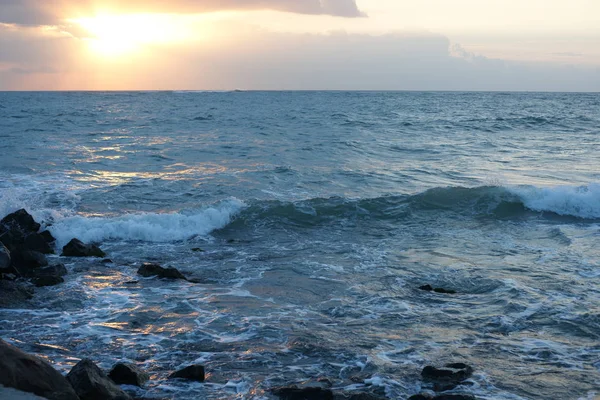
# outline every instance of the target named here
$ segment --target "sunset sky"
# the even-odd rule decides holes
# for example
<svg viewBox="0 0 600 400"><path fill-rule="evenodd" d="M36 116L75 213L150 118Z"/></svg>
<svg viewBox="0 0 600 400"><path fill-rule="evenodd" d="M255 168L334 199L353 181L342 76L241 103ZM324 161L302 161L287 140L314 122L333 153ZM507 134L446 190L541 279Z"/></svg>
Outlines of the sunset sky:
<svg viewBox="0 0 600 400"><path fill-rule="evenodd" d="M80 0L0 0L0 90L68 90L189 89L210 90L249 89L499 90L600 91L600 0L178 0Z"/></svg>

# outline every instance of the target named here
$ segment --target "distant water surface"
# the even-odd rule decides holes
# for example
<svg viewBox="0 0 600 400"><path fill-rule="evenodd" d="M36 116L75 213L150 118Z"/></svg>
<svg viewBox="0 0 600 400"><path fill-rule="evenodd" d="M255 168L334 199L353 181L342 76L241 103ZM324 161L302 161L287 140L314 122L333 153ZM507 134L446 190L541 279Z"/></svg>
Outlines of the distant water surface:
<svg viewBox="0 0 600 400"><path fill-rule="evenodd" d="M64 373L81 358L90 357L107 370L117 359L135 362L152 373L150 384L136 394L147 398L210 399L263 398L271 387L328 378L336 392L368 391L400 400L425 389L419 373L424 366L460 361L475 367L469 385L458 389L482 399L591 399L600 393L600 94L379 92L5 92L0 94L0 214L24 207L51 229L61 247L73 237L100 243L114 263L106 265L94 260L65 260L69 271L64 284L38 289L32 304L20 310L0 310L0 336L49 359ZM160 281L136 276L137 266L145 260L173 266L202 283ZM194 362L205 364L209 375L206 385L164 380L170 371ZM446 295L418 290L424 284L456 290L458 294Z"/></svg>

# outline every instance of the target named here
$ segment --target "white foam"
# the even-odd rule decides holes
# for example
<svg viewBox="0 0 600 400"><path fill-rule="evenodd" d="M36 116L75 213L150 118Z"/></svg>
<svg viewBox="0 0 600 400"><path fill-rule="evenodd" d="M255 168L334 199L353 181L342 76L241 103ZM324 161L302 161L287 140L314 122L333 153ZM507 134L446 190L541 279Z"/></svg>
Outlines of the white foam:
<svg viewBox="0 0 600 400"><path fill-rule="evenodd" d="M547 211L562 215L568 215L583 218L600 218L600 184L595 183L583 186L560 186L544 188L540 188L532 186L526 186L512 187L507 190L519 196L524 205L528 208L535 211Z"/></svg>
<svg viewBox="0 0 600 400"><path fill-rule="evenodd" d="M244 203L238 199L232 198L210 207L191 213L149 213L131 214L115 217L87 217L77 216L69 217L57 222L49 229L57 240L60 247L73 238L77 238L85 242L99 242L109 240L125 240L155 242L170 242L187 239L198 235L202 236L227 225L238 212L245 207Z"/></svg>

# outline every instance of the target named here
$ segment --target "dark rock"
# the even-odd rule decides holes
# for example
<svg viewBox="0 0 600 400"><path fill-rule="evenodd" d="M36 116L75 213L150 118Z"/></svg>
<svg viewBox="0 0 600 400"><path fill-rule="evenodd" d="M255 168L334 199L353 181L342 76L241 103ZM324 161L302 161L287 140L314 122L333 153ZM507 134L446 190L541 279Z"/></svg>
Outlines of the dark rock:
<svg viewBox="0 0 600 400"><path fill-rule="evenodd" d="M432 291L437 293L452 294L456 294L456 291L442 288L433 288L431 285L427 284L426 285L420 286L419 289L421 290L428 291Z"/></svg>
<svg viewBox="0 0 600 400"><path fill-rule="evenodd" d="M26 353L0 339L0 377L0 384L4 386L16 389L24 392L33 393L51 400L78 400L76 393L66 379L48 363L40 358Z"/></svg>
<svg viewBox="0 0 600 400"><path fill-rule="evenodd" d="M68 272L64 264L58 264L52 265L47 267L41 268L35 271L35 275L38 276L57 276L61 277L67 275Z"/></svg>
<svg viewBox="0 0 600 400"><path fill-rule="evenodd" d="M297 386L292 386L286 387L275 388L270 391L274 394L283 400L333 400L333 392L329 389L325 389L317 387L298 388Z"/></svg>
<svg viewBox="0 0 600 400"><path fill-rule="evenodd" d="M64 246L62 252L61 256L78 257L97 257L101 258L106 255L98 246L91 244L86 244L75 238L68 243L68 244Z"/></svg>
<svg viewBox="0 0 600 400"><path fill-rule="evenodd" d="M31 282L37 287L53 286L64 282L64 280L61 276L57 276L48 275L44 276L34 277Z"/></svg>
<svg viewBox="0 0 600 400"><path fill-rule="evenodd" d="M169 375L168 379L173 379L177 378L191 380L200 382L204 382L205 378L205 374L204 367L200 365L191 365L175 372Z"/></svg>
<svg viewBox="0 0 600 400"><path fill-rule="evenodd" d="M106 258L102 260L101 263L108 264L110 264L114 262L110 259Z"/></svg>
<svg viewBox="0 0 600 400"><path fill-rule="evenodd" d="M386 400L386 398L370 393L362 392L361 392L359 393L355 393L345 398L348 400Z"/></svg>
<svg viewBox="0 0 600 400"><path fill-rule="evenodd" d="M437 293L452 294L456 294L457 292L453 290L441 288L434 288L433 291Z"/></svg>
<svg viewBox="0 0 600 400"><path fill-rule="evenodd" d="M442 394L434 397L433 400L476 400L476 399L473 395L467 394Z"/></svg>
<svg viewBox="0 0 600 400"><path fill-rule="evenodd" d="M20 282L5 280L0 280L0 308L9 308L20 307L22 303L32 298L33 296L33 290Z"/></svg>
<svg viewBox="0 0 600 400"><path fill-rule="evenodd" d="M0 243L0 272L7 272L11 271L11 259L10 252L5 246L3 243Z"/></svg>
<svg viewBox="0 0 600 400"><path fill-rule="evenodd" d="M116 363L111 370L108 376L117 384L125 384L138 386L140 387L149 380L149 375L134 364L126 363Z"/></svg>
<svg viewBox="0 0 600 400"><path fill-rule="evenodd" d="M176 269L172 267L164 268L157 264L147 263L143 263L140 267L137 272L141 275L145 277L157 276L161 278L177 279L188 280L181 272Z"/></svg>
<svg viewBox="0 0 600 400"><path fill-rule="evenodd" d="M41 253L36 251L24 250L24 251L13 253L13 266L18 273L24 276L31 276L34 270L48 265L47 259L45 255Z"/></svg>
<svg viewBox="0 0 600 400"><path fill-rule="evenodd" d="M194 252L203 252L206 251L201 248L192 248L191 250Z"/></svg>
<svg viewBox="0 0 600 400"><path fill-rule="evenodd" d="M24 209L21 209L4 217L0 222L11 230L18 230L23 233L33 233L37 232L40 228L40 224L36 222L30 214Z"/></svg>
<svg viewBox="0 0 600 400"><path fill-rule="evenodd" d="M131 280L133 281L127 281L123 283L129 285L137 284L140 282L136 280Z"/></svg>
<svg viewBox="0 0 600 400"><path fill-rule="evenodd" d="M47 243L53 243L55 242L55 238L52 235L48 230L47 230L40 232L40 234L44 239Z"/></svg>
<svg viewBox="0 0 600 400"><path fill-rule="evenodd" d="M424 380L434 384L434 390L439 391L450 390L454 388L470 377L473 372L473 368L467 364L461 363L451 363L446 365L442 368L438 368L431 366L426 366L422 371L421 375Z"/></svg>
<svg viewBox="0 0 600 400"><path fill-rule="evenodd" d="M75 390L81 400L131 400L130 396L128 395L112 381L106 375L98 366L88 359L83 359L73 367L67 376L67 379Z"/></svg>
<svg viewBox="0 0 600 400"><path fill-rule="evenodd" d="M422 394L417 394L412 396L407 399L409 400L433 400L434 398L433 396L426 393L420 393Z"/></svg>
<svg viewBox="0 0 600 400"><path fill-rule="evenodd" d="M31 233L25 237L23 246L28 250L36 251L45 254L53 254L54 252L52 248L41 234L35 233Z"/></svg>

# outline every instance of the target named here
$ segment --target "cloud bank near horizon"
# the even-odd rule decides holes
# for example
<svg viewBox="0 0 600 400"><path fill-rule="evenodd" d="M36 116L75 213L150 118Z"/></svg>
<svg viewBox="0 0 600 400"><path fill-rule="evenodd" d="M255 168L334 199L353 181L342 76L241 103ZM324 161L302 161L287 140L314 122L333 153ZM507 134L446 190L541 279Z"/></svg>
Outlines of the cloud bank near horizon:
<svg viewBox="0 0 600 400"><path fill-rule="evenodd" d="M191 14L224 11L238 11L269 10L311 15L325 15L349 18L366 17L365 13L360 10L355 0L204 0L171 0L167 2L163 0L58 0L50 2L46 0L0 0L0 23L31 26L36 25L59 25L67 18L73 18L85 16L92 16L99 12L111 11L121 13L160 13Z"/></svg>
<svg viewBox="0 0 600 400"><path fill-rule="evenodd" d="M338 33L324 34L300 34L275 32L258 29L250 29L234 34L223 26L228 40L215 45L197 43L157 46L135 58L104 62L99 69L98 62L76 56L84 50L85 41L58 32L51 36L37 36L43 28L33 27L22 29L0 25L0 47L7 50L0 53L0 90L226 90L238 88L252 90L466 90L527 91L600 91L600 68L542 63L520 63L488 58L467 52L442 35L416 33L393 33L381 35Z"/></svg>

